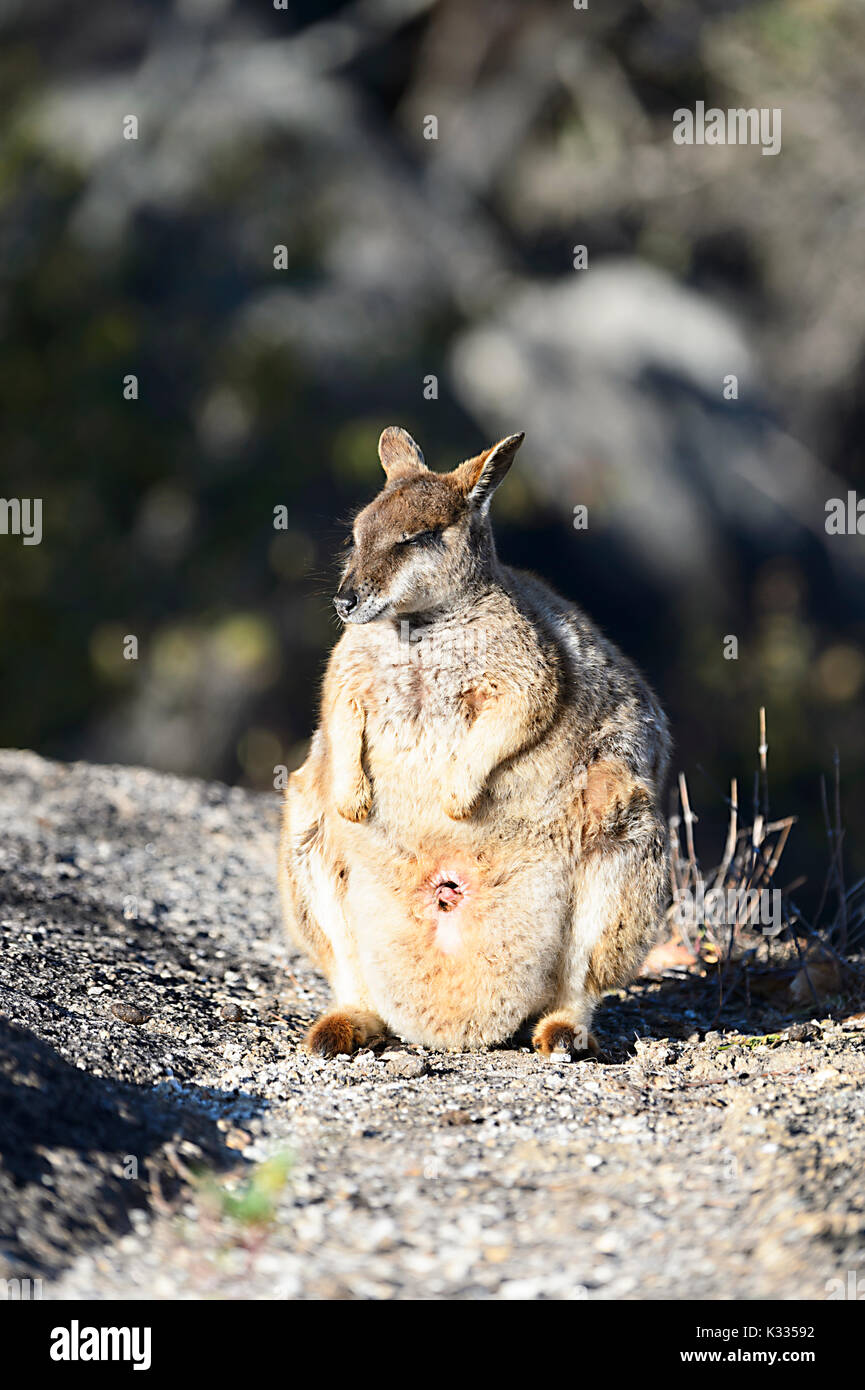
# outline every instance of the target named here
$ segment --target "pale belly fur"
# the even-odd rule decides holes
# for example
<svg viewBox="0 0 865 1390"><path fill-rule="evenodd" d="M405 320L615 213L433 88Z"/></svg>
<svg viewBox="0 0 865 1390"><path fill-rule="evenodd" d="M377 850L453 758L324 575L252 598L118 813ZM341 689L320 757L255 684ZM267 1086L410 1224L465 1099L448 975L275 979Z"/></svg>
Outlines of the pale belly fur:
<svg viewBox="0 0 865 1390"><path fill-rule="evenodd" d="M391 1029L408 1041L456 1048L485 1045L508 1038L525 1018L549 1006L567 914L572 858L556 826L526 814L507 822L498 814L494 828L483 813L457 823L441 810L450 759L442 757L441 729L434 740L378 737L371 769L374 791L372 816L363 824L334 827L348 872L342 902L348 949L369 993L369 1003Z"/></svg>

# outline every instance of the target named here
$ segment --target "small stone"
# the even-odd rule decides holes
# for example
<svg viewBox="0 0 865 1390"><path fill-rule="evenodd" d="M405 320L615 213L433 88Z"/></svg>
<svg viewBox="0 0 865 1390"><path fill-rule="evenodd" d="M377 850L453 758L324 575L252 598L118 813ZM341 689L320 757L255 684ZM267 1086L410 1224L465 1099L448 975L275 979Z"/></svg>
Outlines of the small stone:
<svg viewBox="0 0 865 1390"><path fill-rule="evenodd" d="M111 1007L112 1014L120 1020L126 1023L138 1026L144 1024L150 1015L133 1005L122 1002L116 1002Z"/></svg>
<svg viewBox="0 0 865 1390"><path fill-rule="evenodd" d="M508 1259L512 1252L512 1246L508 1244L486 1246L483 1252L484 1259L491 1263L501 1263Z"/></svg>
<svg viewBox="0 0 865 1390"><path fill-rule="evenodd" d="M228 1131L225 1139L225 1143L227 1147L233 1150L245 1150L252 1142L252 1137L249 1133L237 1128L233 1128Z"/></svg>
<svg viewBox="0 0 865 1390"><path fill-rule="evenodd" d="M807 1040L817 1035L818 1031L813 1025L806 1023L798 1023L791 1026L788 1031L788 1036L790 1040L799 1042Z"/></svg>
<svg viewBox="0 0 865 1390"><path fill-rule="evenodd" d="M396 1051L385 1055L383 1059L391 1073L399 1077L408 1078L418 1077L424 1074L426 1070L426 1065L423 1059L406 1052Z"/></svg>
<svg viewBox="0 0 865 1390"><path fill-rule="evenodd" d="M241 1022L243 1019L243 1012L239 1005L235 1004L225 1004L220 1011L220 1016L223 1021L230 1022Z"/></svg>
<svg viewBox="0 0 865 1390"><path fill-rule="evenodd" d="M469 1125L474 1123L474 1118L469 1110L463 1109L456 1109L443 1112L441 1116L441 1123L446 1126L455 1127Z"/></svg>

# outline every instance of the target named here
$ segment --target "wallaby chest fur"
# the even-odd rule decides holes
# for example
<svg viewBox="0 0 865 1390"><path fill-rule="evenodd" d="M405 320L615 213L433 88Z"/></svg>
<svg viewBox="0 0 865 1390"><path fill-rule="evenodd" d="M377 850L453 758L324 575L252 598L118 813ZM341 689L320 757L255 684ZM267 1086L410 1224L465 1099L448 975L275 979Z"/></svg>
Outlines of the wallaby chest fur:
<svg viewBox="0 0 865 1390"><path fill-rule="evenodd" d="M291 779L286 798L280 866L287 925L331 979L339 1008L313 1028L310 1043L320 1051L348 1050L385 1028L410 1041L455 1048L503 1041L527 1019L540 1019L534 1040L543 1052L580 1043L600 992L630 977L654 937L666 885L665 836L656 801L668 754L666 723L657 701L634 668L579 610L535 577L501 566L492 547L487 511L503 453L506 468L522 437L513 437L449 475L427 475L416 445L400 432L384 432L381 461L396 460L371 535L361 521L342 587L350 619L330 658L323 691L321 722L305 764ZM426 479L457 480L442 493ZM425 496L392 498L421 484Z"/></svg>

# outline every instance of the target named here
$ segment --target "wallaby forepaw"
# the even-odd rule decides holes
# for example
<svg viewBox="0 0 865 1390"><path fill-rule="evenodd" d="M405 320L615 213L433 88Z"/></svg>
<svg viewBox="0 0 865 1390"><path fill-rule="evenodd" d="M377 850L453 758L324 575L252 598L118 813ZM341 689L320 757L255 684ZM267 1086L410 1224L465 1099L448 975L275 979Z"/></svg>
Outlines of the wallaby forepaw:
<svg viewBox="0 0 865 1390"><path fill-rule="evenodd" d="M451 789L444 797L444 812L450 819L458 821L470 818L478 801L479 793L475 788L460 787Z"/></svg>
<svg viewBox="0 0 865 1390"><path fill-rule="evenodd" d="M337 799L337 811L344 819L357 823L361 822L368 817L372 804L372 789L368 778L364 775L352 790L350 794Z"/></svg>

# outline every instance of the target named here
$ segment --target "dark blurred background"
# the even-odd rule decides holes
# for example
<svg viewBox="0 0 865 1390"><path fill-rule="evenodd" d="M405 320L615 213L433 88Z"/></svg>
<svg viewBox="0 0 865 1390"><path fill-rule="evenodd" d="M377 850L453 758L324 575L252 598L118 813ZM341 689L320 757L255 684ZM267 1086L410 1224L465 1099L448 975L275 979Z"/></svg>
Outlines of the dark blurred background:
<svg viewBox="0 0 865 1390"><path fill-rule="evenodd" d="M734 773L749 799L760 703L768 708L772 810L801 816L784 867L818 877L825 858L818 780L839 748L849 858L865 869L865 538L825 534L825 501L864 486L865 262L865 9L860 0L590 0L588 11L555 2L382 0L274 5L268 0L2 0L0 65L0 452L3 495L44 498L44 542L31 548L1 536L2 742L58 756L139 763L264 787L303 758L326 652L337 634L329 599L346 518L382 481L374 445L383 425L399 422L415 434L432 466L449 467L503 434L525 428L528 438L494 508L503 558L536 568L587 610L646 669L674 719L677 768L687 770L704 858L719 854L724 791ZM783 108L783 151L673 144L672 113L695 104ZM123 660L123 637L138 636L139 660ZM573 528L575 505L589 505L589 530ZM739 660L724 660L725 636L738 637ZM122 138L128 114L139 118L139 139ZM573 269L574 246L586 245L588 269ZM127 375L138 376L138 400L123 399ZM288 529L274 530L274 507L288 508ZM738 400L723 397L727 375L738 376ZM286 246L286 269L273 268L276 245Z"/></svg>

